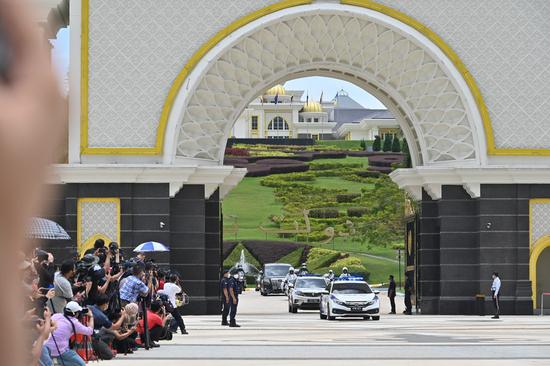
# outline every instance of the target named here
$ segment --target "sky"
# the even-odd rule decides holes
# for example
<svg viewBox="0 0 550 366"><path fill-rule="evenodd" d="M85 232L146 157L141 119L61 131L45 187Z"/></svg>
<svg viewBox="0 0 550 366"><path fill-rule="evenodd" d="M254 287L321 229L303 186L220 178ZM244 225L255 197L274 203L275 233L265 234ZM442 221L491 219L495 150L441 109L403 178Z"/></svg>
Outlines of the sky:
<svg viewBox="0 0 550 366"><path fill-rule="evenodd" d="M321 93L323 93L323 100L327 101L332 100L339 90L344 89L350 97L366 108L375 109L385 109L385 106L376 98L364 90L349 82L337 79L317 76L288 80L284 85L286 89L293 90L304 90L304 102L307 94L311 100L319 100ZM68 90L67 79L69 64L69 35L70 33L68 28L62 28L57 35L57 39L51 41L53 46L52 56L52 60L59 77L60 83L64 90Z"/></svg>

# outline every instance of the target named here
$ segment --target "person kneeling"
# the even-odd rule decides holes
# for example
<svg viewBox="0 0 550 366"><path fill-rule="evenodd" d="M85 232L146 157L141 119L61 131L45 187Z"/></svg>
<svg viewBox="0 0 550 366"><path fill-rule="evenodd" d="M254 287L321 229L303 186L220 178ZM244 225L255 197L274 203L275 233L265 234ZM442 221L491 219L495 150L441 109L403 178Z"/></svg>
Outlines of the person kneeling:
<svg viewBox="0 0 550 366"><path fill-rule="evenodd" d="M168 320L165 314L164 309L160 301L153 301L151 304L150 309L147 310L147 324L148 326L150 343L152 347L157 347L160 346L154 342L161 340L172 340L172 334L169 329L167 320ZM140 339L143 340L145 339L144 333L143 318L139 323L138 328L140 335Z"/></svg>
<svg viewBox="0 0 550 366"><path fill-rule="evenodd" d="M50 318L57 324L57 328L52 333L45 344L49 351L52 358L57 360L57 363L66 366L86 366L85 362L73 348L70 344L71 337L78 334L88 336L93 335L94 320L93 315L88 312L89 320L87 326L83 325L78 318L88 309L83 309L77 302L71 301L65 307L62 313L55 314Z"/></svg>

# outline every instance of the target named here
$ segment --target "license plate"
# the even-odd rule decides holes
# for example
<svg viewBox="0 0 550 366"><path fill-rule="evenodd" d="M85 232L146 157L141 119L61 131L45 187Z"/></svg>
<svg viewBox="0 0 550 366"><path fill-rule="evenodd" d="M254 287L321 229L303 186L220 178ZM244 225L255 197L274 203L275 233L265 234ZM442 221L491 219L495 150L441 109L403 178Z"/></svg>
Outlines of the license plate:
<svg viewBox="0 0 550 366"><path fill-rule="evenodd" d="M317 303L320 301L317 299L308 299L307 302L310 303Z"/></svg>
<svg viewBox="0 0 550 366"><path fill-rule="evenodd" d="M352 312L360 312L362 311L362 307L354 307L350 310L352 310Z"/></svg>

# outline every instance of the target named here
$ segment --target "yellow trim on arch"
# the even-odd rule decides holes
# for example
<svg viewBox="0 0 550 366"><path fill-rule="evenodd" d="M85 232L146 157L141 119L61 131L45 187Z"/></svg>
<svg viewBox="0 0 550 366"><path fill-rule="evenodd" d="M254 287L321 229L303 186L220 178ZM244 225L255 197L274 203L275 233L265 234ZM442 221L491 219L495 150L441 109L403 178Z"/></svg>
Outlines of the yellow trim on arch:
<svg viewBox="0 0 550 366"><path fill-rule="evenodd" d="M249 23L269 14L288 8L296 6L310 4L313 0L284 0L251 13L239 19L220 31L203 45L189 60L177 76L171 86L163 106L157 129L155 147L147 148L94 148L88 146L88 94L89 60L88 48L89 38L89 0L82 0L82 31L81 54L81 154L86 155L161 155L163 151L164 139L169 116L177 95L183 82L206 53L234 31ZM550 149L514 149L496 148L491 119L481 93L473 77L458 56L435 32L411 17L390 7L382 5L370 0L340 0L342 4L367 8L382 13L398 20L410 26L420 32L437 45L453 63L462 75L470 90L480 111L486 137L487 147L487 154L492 155L519 156L550 156Z"/></svg>
<svg viewBox="0 0 550 366"><path fill-rule="evenodd" d="M107 243L114 240L120 244L121 234L121 205L120 198L106 198L103 197L99 198L79 198L77 202L77 248L79 255L83 255L86 250L92 247L95 240L100 238L106 241ZM105 234L101 233L97 233L89 238L85 238L85 242L82 242L82 222L81 224L82 217L82 202L104 202L115 203L117 207L117 238L108 238Z"/></svg>
<svg viewBox="0 0 550 366"><path fill-rule="evenodd" d="M550 247L550 235L546 235L539 239L533 246L532 251L530 255L529 268L529 275L532 286L532 294L533 306L536 310L537 304L537 262L540 255L545 249Z"/></svg>
<svg viewBox="0 0 550 366"><path fill-rule="evenodd" d="M253 12L239 19L220 31L204 44L201 47L190 59L179 73L171 86L167 97L164 103L157 129L157 133L155 147L149 148L93 148L88 146L88 83L89 71L88 64L89 60L88 55L89 21L89 0L82 0L82 34L81 63L82 67L81 76L81 154L86 155L161 155L163 151L164 139L169 116L176 97L182 84L189 74L199 62L203 56L221 41L236 30L257 19L283 9L301 5L310 4L313 0L284 0Z"/></svg>

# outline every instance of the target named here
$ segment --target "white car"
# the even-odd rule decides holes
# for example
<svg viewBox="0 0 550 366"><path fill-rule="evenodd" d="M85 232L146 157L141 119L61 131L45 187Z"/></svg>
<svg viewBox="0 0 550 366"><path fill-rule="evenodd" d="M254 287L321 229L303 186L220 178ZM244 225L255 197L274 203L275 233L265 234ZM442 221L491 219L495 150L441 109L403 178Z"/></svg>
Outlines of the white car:
<svg viewBox="0 0 550 366"><path fill-rule="evenodd" d="M320 309L320 318L323 319L333 320L337 317L361 317L367 319L379 320L380 316L380 305L378 295L378 291L373 292L368 284L362 278L350 277L346 279L340 278L328 284L327 289L321 298Z"/></svg>
<svg viewBox="0 0 550 366"><path fill-rule="evenodd" d="M288 294L289 312L293 313L297 313L298 309L318 310L322 294L326 292L326 285L327 283L323 276L303 276L297 278L293 286L291 286Z"/></svg>

